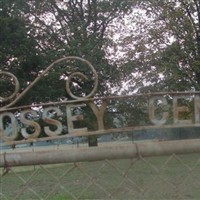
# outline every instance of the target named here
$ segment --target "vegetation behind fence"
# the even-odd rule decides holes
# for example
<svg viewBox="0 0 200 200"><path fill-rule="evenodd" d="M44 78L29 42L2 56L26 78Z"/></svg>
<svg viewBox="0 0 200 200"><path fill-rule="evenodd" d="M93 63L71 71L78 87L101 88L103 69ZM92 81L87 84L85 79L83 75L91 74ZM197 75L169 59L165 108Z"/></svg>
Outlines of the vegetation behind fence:
<svg viewBox="0 0 200 200"><path fill-rule="evenodd" d="M139 142L135 143L129 142L103 143L96 147L89 147L82 145L65 145L37 148L32 147L18 150L7 150L7 154L2 151L1 158L1 166L3 163L0 185L1 190L0 193L2 200L7 199L48 199L52 200L69 199L200 199L200 148L200 140L181 140L179 141L169 141ZM49 164L57 162L61 164ZM22 165L18 167L13 167L16 165Z"/></svg>

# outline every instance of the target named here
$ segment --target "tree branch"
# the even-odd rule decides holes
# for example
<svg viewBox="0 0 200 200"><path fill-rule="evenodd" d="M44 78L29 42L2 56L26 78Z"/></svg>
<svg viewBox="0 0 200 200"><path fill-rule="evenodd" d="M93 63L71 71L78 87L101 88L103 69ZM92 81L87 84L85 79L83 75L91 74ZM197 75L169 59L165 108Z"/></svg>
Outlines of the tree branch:
<svg viewBox="0 0 200 200"><path fill-rule="evenodd" d="M198 30L195 23L191 13L189 9L189 6L183 1L181 1L183 5L186 10L186 12L192 24L196 34L196 37L198 37L198 33L199 35Z"/></svg>
<svg viewBox="0 0 200 200"><path fill-rule="evenodd" d="M61 19L60 21L59 15L63 16L62 15L62 13L60 13L60 10L57 5L52 5L53 12L52 13L57 21L58 21L64 33L65 38L67 41L68 45L70 45L70 40L66 31L66 29L63 24L62 21ZM54 9L56 9L56 11L60 14L56 16L55 13Z"/></svg>

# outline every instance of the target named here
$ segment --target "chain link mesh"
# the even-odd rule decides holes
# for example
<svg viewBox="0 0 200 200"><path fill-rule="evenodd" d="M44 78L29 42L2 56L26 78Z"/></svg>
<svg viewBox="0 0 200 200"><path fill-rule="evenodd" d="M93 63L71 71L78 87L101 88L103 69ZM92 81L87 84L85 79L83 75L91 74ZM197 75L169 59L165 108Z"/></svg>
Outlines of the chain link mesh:
<svg viewBox="0 0 200 200"><path fill-rule="evenodd" d="M200 156L197 152L196 154L191 154L179 155L173 154L169 156L165 156L145 158L141 156L133 159L107 160L91 162L79 162L62 164L42 165L22 167L12 167L2 170L0 181L0 199L3 200L29 200L33 200L37 199L42 200L87 199L200 199Z"/></svg>

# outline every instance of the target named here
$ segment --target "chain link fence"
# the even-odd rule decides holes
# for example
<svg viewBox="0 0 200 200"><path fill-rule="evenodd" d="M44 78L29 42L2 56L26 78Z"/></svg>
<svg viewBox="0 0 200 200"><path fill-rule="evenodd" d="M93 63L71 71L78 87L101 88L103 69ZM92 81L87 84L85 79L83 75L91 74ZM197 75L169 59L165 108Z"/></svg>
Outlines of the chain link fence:
<svg viewBox="0 0 200 200"><path fill-rule="evenodd" d="M34 199L44 200L89 199L200 199L200 155L197 146L198 140L182 140L184 141L165 142L155 142L131 144L129 143L110 144L99 145L99 147L76 146L66 147L68 145L59 146L55 146L51 149L48 147L43 149L31 148L24 150L12 150L5 152L2 151L1 158L1 165L3 165L0 181L0 200L15 199L21 200ZM38 157L43 156L43 163L41 164L34 158L34 154ZM29 155L30 159L28 163L25 154ZM48 158L52 162L47 162L44 157ZM66 159L64 163L62 156ZM61 160L56 160L59 156ZM21 154L25 156L20 158ZM59 154L52 154L52 152L57 153ZM15 159L13 160L13 154Z"/></svg>
<svg viewBox="0 0 200 200"><path fill-rule="evenodd" d="M107 96L100 97L95 94L98 84L98 74L92 64L85 59L74 56L69 56L56 60L38 75L36 79L28 84L26 88L20 90L20 82L14 74L6 71L0 71L0 79L4 85L11 84L13 89L9 90L10 86L2 89L0 99L0 167L2 168L0 176L0 200L26 200L37 199L41 200L94 199L200 199L200 141L199 137L200 117L200 91L190 91L142 93L135 93L131 95ZM36 85L42 79L51 73L56 73L57 78L65 81L65 88L59 91L59 96L45 102L37 99L40 92L28 101L31 105L23 105L27 100L22 100L33 87L38 91ZM85 144L69 145L70 140L73 144L76 139L80 141L88 142L89 146L94 146L101 142L97 147L89 147ZM73 92L75 76L79 83L78 90ZM64 64L68 73L63 79ZM116 134L111 138L106 140L102 137ZM88 81L82 89L84 81ZM59 71L55 71L58 64ZM75 96L79 93L84 96ZM52 100L58 99L58 103ZM5 149L10 145L11 149ZM59 145L60 140L63 145ZM27 148L29 144L33 146ZM38 145L47 145L41 147Z"/></svg>

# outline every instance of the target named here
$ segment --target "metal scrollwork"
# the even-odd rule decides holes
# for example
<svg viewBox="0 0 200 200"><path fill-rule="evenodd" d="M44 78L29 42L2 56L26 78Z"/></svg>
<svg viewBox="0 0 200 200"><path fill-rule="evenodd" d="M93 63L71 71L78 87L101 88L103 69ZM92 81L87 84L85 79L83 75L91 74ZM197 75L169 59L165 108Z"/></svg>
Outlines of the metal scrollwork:
<svg viewBox="0 0 200 200"><path fill-rule="evenodd" d="M11 73L3 71L0 71L0 79L4 80L2 79L10 80L14 86L15 87L14 91L10 96L4 97L0 96L0 102L6 102L12 99L16 96L19 91L19 82L16 76L15 76Z"/></svg>
<svg viewBox="0 0 200 200"><path fill-rule="evenodd" d="M75 72L70 75L66 81L66 90L71 97L75 99L80 100L89 98L93 96L97 88L98 82L98 76L95 69L94 68L90 62L82 58L74 56L69 56L57 60L50 65L29 85L20 93L19 92L19 83L16 77L12 74L8 72L5 72L1 71L0 73L0 77L3 76L8 76L15 86L14 92L10 96L6 97L1 97L0 95L0 103L3 102L7 102L13 99L14 99L12 102L0 108L0 110L8 108L12 106L18 102L36 83L43 77L48 74L49 71L57 64L64 61L77 60L83 62L88 66L90 70L92 70L94 81L94 86L91 92L85 96L83 97L81 97L74 95L70 88L70 84L72 80L73 77L77 76L83 80L87 80L87 78L83 73L79 72ZM16 97L15 99L13 98ZM17 98L16 96L17 94Z"/></svg>
<svg viewBox="0 0 200 200"><path fill-rule="evenodd" d="M79 58L78 59L86 63L88 67L92 70L95 81L94 79L94 87L91 92L87 95L83 97L79 97L73 94L70 88L70 82L72 82L72 78L76 76L77 77L81 78L83 80L88 80L87 75L86 77L83 73L79 72L75 72L70 75L66 81L66 88L67 92L72 98L77 99L81 99L79 100L89 98L93 96L97 88L98 82L98 76L95 69L94 68L91 63L86 60Z"/></svg>

